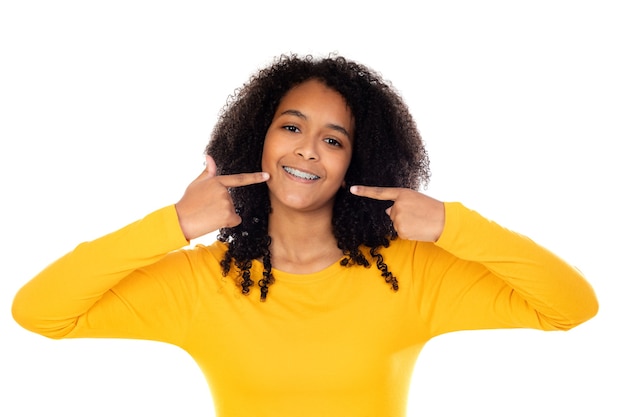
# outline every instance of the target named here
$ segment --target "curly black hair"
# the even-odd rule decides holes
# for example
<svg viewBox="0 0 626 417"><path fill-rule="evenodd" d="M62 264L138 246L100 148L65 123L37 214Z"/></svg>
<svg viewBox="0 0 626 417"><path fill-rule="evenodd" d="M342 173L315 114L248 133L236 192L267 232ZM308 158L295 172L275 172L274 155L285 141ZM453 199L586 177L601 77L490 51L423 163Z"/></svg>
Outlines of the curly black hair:
<svg viewBox="0 0 626 417"><path fill-rule="evenodd" d="M265 136L281 99L289 90L307 80L316 79L337 92L345 99L355 120L353 153L345 179L346 187L339 189L334 202L332 228L338 246L344 254L341 264L345 266L358 265L369 267L370 263L360 248L367 247L385 281L398 291L398 281L389 270L378 250L389 245L398 236L385 210L392 203L354 196L348 190L353 184L418 189L429 181L430 174L428 157L421 137L412 116L398 91L378 73L363 65L340 56L318 58L308 55L303 57L294 54L277 57L272 64L252 76L249 81L231 95L221 112L205 151L215 159L219 175L261 171L261 160ZM243 294L248 294L254 283L250 271L253 259L263 259L264 271L258 282L262 301L266 299L269 287L273 282L270 249L271 238L268 234L268 220L271 209L267 185L265 183L230 189L236 211L243 221L233 228L221 228L217 239L229 245L221 264L223 274L227 276L233 264L240 270L239 281Z"/></svg>

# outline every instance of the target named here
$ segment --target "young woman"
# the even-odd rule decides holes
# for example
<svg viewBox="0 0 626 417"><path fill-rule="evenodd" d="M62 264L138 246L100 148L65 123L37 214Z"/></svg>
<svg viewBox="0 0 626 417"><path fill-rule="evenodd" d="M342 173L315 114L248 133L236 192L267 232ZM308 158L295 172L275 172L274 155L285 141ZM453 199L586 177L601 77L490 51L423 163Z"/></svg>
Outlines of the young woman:
<svg viewBox="0 0 626 417"><path fill-rule="evenodd" d="M423 345L436 335L457 330L496 328L570 329L594 316L598 307L594 292L578 271L529 239L508 230L457 203L442 203L417 191L429 178L427 155L411 115L397 92L371 69L339 57L320 59L283 56L253 77L224 108L206 150L206 169L191 183L179 201L102 238L79 245L24 286L14 299L13 316L23 327L52 338L105 337L139 338L167 342L183 348L196 360L209 382L218 416L404 416L413 365ZM219 229L217 243L182 250L191 240Z"/></svg>

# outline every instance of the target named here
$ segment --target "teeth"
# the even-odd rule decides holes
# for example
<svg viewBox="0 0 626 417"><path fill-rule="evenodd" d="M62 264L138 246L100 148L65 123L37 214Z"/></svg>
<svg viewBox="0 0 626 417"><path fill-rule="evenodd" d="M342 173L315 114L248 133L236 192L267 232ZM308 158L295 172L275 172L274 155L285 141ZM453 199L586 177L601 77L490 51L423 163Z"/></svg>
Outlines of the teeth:
<svg viewBox="0 0 626 417"><path fill-rule="evenodd" d="M293 168L289 167L283 167L285 171L292 175L297 177L300 178L308 180L315 180L321 178L317 176L309 173L303 172Z"/></svg>

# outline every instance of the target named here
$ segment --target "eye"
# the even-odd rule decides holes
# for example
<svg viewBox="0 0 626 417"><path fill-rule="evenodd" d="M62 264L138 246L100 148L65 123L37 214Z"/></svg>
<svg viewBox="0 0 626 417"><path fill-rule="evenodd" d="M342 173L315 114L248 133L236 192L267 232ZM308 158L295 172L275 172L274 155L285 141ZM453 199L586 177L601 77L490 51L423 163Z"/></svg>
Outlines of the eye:
<svg viewBox="0 0 626 417"><path fill-rule="evenodd" d="M290 132L294 133L298 133L299 131L298 127L297 127L293 125L286 125L282 128Z"/></svg>
<svg viewBox="0 0 626 417"><path fill-rule="evenodd" d="M325 142L334 147L340 147L342 146L341 142L333 138L328 138L324 139Z"/></svg>

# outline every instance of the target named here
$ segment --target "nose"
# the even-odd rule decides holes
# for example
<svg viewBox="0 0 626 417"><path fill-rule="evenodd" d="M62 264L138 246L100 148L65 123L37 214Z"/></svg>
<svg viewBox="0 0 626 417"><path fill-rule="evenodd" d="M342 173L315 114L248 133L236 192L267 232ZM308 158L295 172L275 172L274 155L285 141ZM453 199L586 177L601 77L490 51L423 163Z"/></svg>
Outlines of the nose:
<svg viewBox="0 0 626 417"><path fill-rule="evenodd" d="M319 159L319 156L316 147L315 141L309 138L304 138L298 145L295 149L295 153L301 157L307 160L315 160Z"/></svg>

